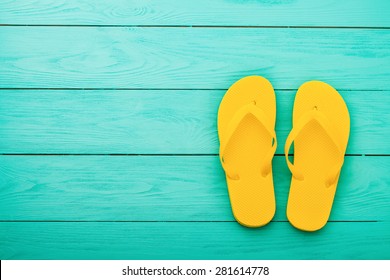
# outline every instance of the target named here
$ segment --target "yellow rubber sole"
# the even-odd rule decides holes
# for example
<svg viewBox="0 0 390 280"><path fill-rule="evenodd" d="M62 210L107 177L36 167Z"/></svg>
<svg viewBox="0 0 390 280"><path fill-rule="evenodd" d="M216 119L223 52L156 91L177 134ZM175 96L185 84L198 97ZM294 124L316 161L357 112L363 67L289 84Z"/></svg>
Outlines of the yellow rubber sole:
<svg viewBox="0 0 390 280"><path fill-rule="evenodd" d="M238 223L247 227L260 227L270 222L274 215L275 211L275 199L272 173L272 169L268 175L264 177L260 169L263 160L273 143L273 139L264 127L264 125L270 128L274 129L275 125L276 111L276 104L274 91L270 82L265 78L258 76L250 76L241 79L232 85L226 93L221 102L218 113L218 133L221 144L227 137L231 137L224 153L223 160L229 165L229 169L233 170L239 174L239 179L233 179L226 175L229 196L233 214ZM251 114L245 115L236 128L233 133L229 133L229 126L234 114L248 104L253 104L255 110L261 110L268 119L263 125Z"/></svg>
<svg viewBox="0 0 390 280"><path fill-rule="evenodd" d="M332 138L328 136L331 134L325 128L315 121L308 122L304 129L299 133L294 142L294 165L298 171L299 169L305 179L302 180L292 177L287 208L287 215L288 219L293 226L301 230L308 231L315 231L324 227L328 220L330 215L337 186L338 178L339 174L337 174L334 183L328 187L326 184L328 173L339 159L340 155L344 157L348 141L350 128L350 119L347 107L341 95L332 87L324 82L316 81L310 81L302 85L297 92L295 99L293 113L293 127L299 122L302 116L313 110L322 115L328 124L329 130L332 130Z"/></svg>

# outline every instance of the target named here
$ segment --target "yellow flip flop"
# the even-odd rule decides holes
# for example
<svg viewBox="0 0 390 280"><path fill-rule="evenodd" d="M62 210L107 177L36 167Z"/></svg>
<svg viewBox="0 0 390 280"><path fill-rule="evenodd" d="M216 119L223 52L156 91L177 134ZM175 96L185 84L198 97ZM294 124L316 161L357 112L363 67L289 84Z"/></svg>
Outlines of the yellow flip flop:
<svg viewBox="0 0 390 280"><path fill-rule="evenodd" d="M292 176L287 208L287 217L291 224L298 229L306 231L315 231L321 229L328 221L332 206L339 177L342 166L350 132L350 119L348 109L341 95L332 87L324 82L316 81L305 82L298 90L295 99L293 113L293 127L286 141L285 150L286 160ZM289 162L288 153L294 141L294 163Z"/></svg>
<svg viewBox="0 0 390 280"><path fill-rule="evenodd" d="M234 217L240 224L249 227L259 227L265 225L273 218L275 211L275 200L272 171L272 159L277 146L275 131L276 105L274 90L270 82L265 78L258 76L249 76L236 81L229 89L221 102L218 113L218 131L220 142L220 158L222 166L225 171L231 205Z"/></svg>

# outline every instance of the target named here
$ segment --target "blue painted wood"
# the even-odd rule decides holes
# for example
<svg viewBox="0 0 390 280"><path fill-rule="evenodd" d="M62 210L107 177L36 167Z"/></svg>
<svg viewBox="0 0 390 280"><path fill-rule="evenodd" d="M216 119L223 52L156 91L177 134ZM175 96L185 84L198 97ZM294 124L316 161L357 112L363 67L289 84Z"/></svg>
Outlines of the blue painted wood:
<svg viewBox="0 0 390 280"><path fill-rule="evenodd" d="M218 223L119 223L115 222L99 223L92 222L40 223L33 222L25 223L2 223L0 230L0 259L7 259L390 259L390 223L386 222L366 223L330 223L322 230L314 233L302 232L295 229L287 223L272 223L260 229L251 229L245 228L235 223L226 222Z"/></svg>
<svg viewBox="0 0 390 280"><path fill-rule="evenodd" d="M8 220L27 221L31 220L50 221L175 221L234 221L231 211L224 174L217 156L65 156L0 156L0 220ZM387 172L390 168L390 157L353 157L346 157L330 219L334 221L390 221L390 177ZM286 221L286 207L291 175L282 156L273 159L273 169L277 208L274 221Z"/></svg>
<svg viewBox="0 0 390 280"><path fill-rule="evenodd" d="M296 89L307 80L318 79L329 83L338 89L386 90L390 88L389 76L390 70L390 30L378 30L356 29L351 30L333 29L303 29L273 28L269 29L227 28L132 28L74 27L0 27L0 88L123 88L226 89L236 80L244 76L256 74L264 76L269 79L277 89Z"/></svg>
<svg viewBox="0 0 390 280"><path fill-rule="evenodd" d="M173 90L94 91L24 90L0 90L0 153L81 153L110 154L114 153L131 154L217 154L219 145L216 123L217 109L226 90L181 90L177 91ZM349 108L351 119L351 133L347 153L352 154L390 154L390 142L385 140L390 134L390 126L385 124L390 118L388 107L390 103L390 91L340 91ZM276 129L279 145L277 152L282 154L286 137L291 129L292 109L296 91L277 91L277 120Z"/></svg>
<svg viewBox="0 0 390 280"><path fill-rule="evenodd" d="M126 24L135 25L194 25L271 26L319 26L390 27L390 20L385 11L390 11L389 1L383 0L370 1L366 0L348 0L340 1L324 0L320 1L302 0L278 1L271 0L253 1L231 0L219 0L209 1L205 0L189 1L161 0L144 1L134 0L68 0L64 1L40 0L11 0L0 2L0 23L15 24L96 24L122 25Z"/></svg>
<svg viewBox="0 0 390 280"><path fill-rule="evenodd" d="M389 1L312 1L306 0L282 1L187 1L77 0L61 1L41 0L11 0L0 2L0 153L149 153L216 153L218 144L215 127L216 109L225 89L235 80L246 75L256 74L267 76L278 90L278 134L282 143L288 130L294 90L303 82L312 79L324 80L339 89L350 107L353 128L348 153L361 154L371 153L389 155L389 114L390 34ZM281 156L274 159L277 206L276 222L257 230L243 228L232 220L223 175L216 156L153 156L143 157L115 156L1 156L0 164L0 259L205 259L389 259L390 245L389 206L389 156L348 156L342 173L330 223L321 232L305 233L293 229L286 221L284 214L290 175ZM89 88L97 91L67 91L60 88L80 89ZM42 88L42 90L9 90L5 88ZM108 88L140 90L104 91ZM355 28L313 28L326 26ZM33 27L28 25L52 25L45 27ZM304 28L282 28L291 25Z"/></svg>

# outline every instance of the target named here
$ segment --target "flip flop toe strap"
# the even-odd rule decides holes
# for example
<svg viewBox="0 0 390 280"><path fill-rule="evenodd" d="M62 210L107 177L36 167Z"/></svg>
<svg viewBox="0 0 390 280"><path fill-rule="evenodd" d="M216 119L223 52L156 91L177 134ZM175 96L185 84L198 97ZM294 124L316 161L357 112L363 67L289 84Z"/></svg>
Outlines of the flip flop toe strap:
<svg viewBox="0 0 390 280"><path fill-rule="evenodd" d="M337 179L342 166L344 161L344 153L339 144L338 133L332 124L326 116L315 108L304 114L297 122L294 126L287 138L285 146L285 155L287 164L294 178L298 180L304 180L304 176L301 170L298 170L294 164L290 161L288 157L288 153L292 144L300 133L304 130L307 125L313 121L317 122L325 131L335 147L337 148L338 153L338 157L337 161L330 169L325 180L326 187L329 187L334 184Z"/></svg>
<svg viewBox="0 0 390 280"><path fill-rule="evenodd" d="M273 128L269 127L271 123L264 112L258 107L253 102L242 107L236 112L228 125L226 137L221 142L219 155L222 166L226 173L229 178L233 180L239 180L240 178L239 174L233 170L230 165L226 162L225 157L225 152L228 145L233 135L237 128L246 116L250 115L254 116L257 121L263 126L272 138L272 141L270 149L262 160L261 167L261 173L263 177L267 176L271 170L272 159L274 154L276 150L277 145L276 134Z"/></svg>

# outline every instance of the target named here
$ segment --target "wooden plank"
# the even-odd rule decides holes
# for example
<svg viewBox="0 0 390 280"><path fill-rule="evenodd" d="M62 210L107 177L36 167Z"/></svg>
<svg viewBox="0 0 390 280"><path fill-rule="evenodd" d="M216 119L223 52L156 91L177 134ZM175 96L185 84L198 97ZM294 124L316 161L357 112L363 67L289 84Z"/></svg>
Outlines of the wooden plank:
<svg viewBox="0 0 390 280"><path fill-rule="evenodd" d="M219 145L216 124L218 106L225 92L224 90L209 90L205 91L189 90L164 90L102 91L34 90L0 90L0 153L87 153L100 154L104 153L141 154L217 154ZM347 154L390 154L390 142L386 139L390 133L390 128L386 123L390 118L388 107L390 103L390 91L367 92L363 91L340 91L348 105L351 117L351 134ZM292 108L296 91L277 91L277 123L276 128L279 145L276 153L283 153L285 140L291 128ZM370 139L369 145L366 138Z"/></svg>
<svg viewBox="0 0 390 280"><path fill-rule="evenodd" d="M110 156L0 156L0 221L29 221L33 220L46 221L212 221L234 221L231 212L224 175L217 156L149 156L143 157ZM343 168L331 217L332 221L390 221L390 177L388 173L390 166L390 157L347 157ZM277 204L275 221L286 221L286 206L291 175L286 166L284 156L274 158L274 180Z"/></svg>
<svg viewBox="0 0 390 280"><path fill-rule="evenodd" d="M268 77L277 89L295 89L306 80L319 79L328 82L338 89L385 90L390 88L389 76L390 72L390 30L302 29L271 28L263 29L239 28L139 28L75 27L1 27L0 32L0 87L5 88L150 88L198 89L226 89L237 79L247 75L257 74Z"/></svg>
<svg viewBox="0 0 390 280"><path fill-rule="evenodd" d="M272 223L263 228L257 229L244 228L236 223L114 223L91 222L71 223L1 222L0 227L0 259L7 259L390 259L390 223L386 222L367 223L331 223L319 232L314 233L302 232L295 229L287 223Z"/></svg>
<svg viewBox="0 0 390 280"><path fill-rule="evenodd" d="M389 2L385 0L379 1L356 1L352 0L338 1L312 1L308 0L290 1L225 1L221 0L209 1L205 0L189 1L159 0L155 1L119 0L111 1L81 0L54 1L50 0L13 0L0 2L0 17L2 24L89 24L98 25L102 24L117 25L213 25L254 26L351 26L390 27L390 20L384 12L390 10Z"/></svg>

